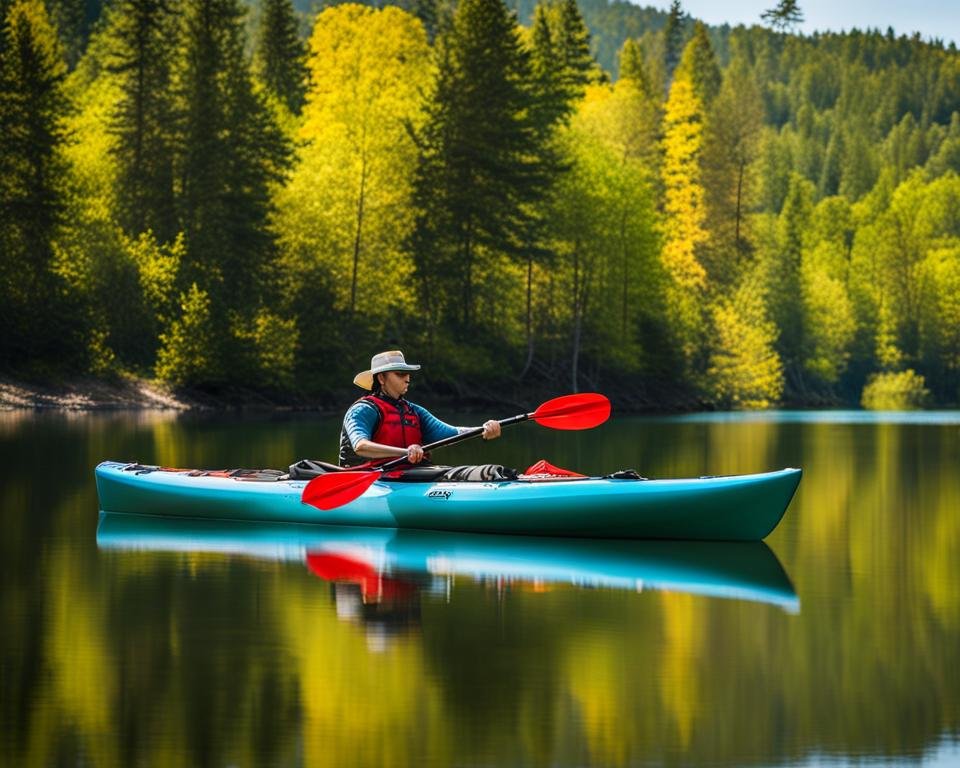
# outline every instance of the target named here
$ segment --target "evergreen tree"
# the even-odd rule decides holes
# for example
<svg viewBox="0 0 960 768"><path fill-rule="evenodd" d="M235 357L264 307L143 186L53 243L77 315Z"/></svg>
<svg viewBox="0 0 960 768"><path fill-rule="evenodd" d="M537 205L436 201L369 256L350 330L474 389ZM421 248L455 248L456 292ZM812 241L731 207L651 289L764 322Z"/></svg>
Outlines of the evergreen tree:
<svg viewBox="0 0 960 768"><path fill-rule="evenodd" d="M678 72L682 71L690 79L696 95L705 107L709 107L719 91L722 80L721 72L704 24L698 21L694 27L694 32L690 40L684 48L678 68Z"/></svg>
<svg viewBox="0 0 960 768"><path fill-rule="evenodd" d="M553 6L547 0L543 0L535 7L531 37L530 66L531 73L530 80L540 123L548 129L569 118L589 82L600 79L602 75L590 52L590 37L575 0L564 0Z"/></svg>
<svg viewBox="0 0 960 768"><path fill-rule="evenodd" d="M803 319L804 313L801 269L805 234L808 230L812 214L813 184L795 173L791 178L789 190L778 222L777 251L770 266L770 290L771 314L779 330L779 336L776 347L783 362L788 390L795 395L804 393L802 370L805 339Z"/></svg>
<svg viewBox="0 0 960 768"><path fill-rule="evenodd" d="M444 319L466 332L474 328L477 280L497 256L523 257L533 220L530 208L543 194L545 182L537 131L531 115L532 96L527 86L531 64L516 35L514 16L500 0L465 0L459 5L450 30L437 40L438 78L428 110L428 122L418 139L421 151L415 197L419 213L411 247L423 288L423 301L434 322Z"/></svg>
<svg viewBox="0 0 960 768"><path fill-rule="evenodd" d="M193 284L210 300L209 312L204 314L220 331L216 337L221 343L204 358L203 372L192 367L193 384L215 384L228 374L244 376L250 372L243 331L267 293L270 266L274 255L274 238L266 226L270 207L270 184L280 179L288 163L289 150L261 98L255 93L244 54L243 13L237 0L188 0L184 12L179 67L175 73L180 120L176 140L179 183L178 211L187 247L181 265L180 284L184 291Z"/></svg>
<svg viewBox="0 0 960 768"><path fill-rule="evenodd" d="M669 14L664 31L664 64L668 90L673 77L674 71L679 63L684 44L685 30L684 12L682 10L680 0L672 0L670 7Z"/></svg>
<svg viewBox="0 0 960 768"><path fill-rule="evenodd" d="M107 34L110 48L109 70L116 75L122 95L113 112L110 129L116 138L114 150L118 163L118 191L119 219L125 230L135 236L149 229L161 243L171 241L177 233L174 198L173 104L170 95L171 71L177 18L168 0L120 0L110 11Z"/></svg>
<svg viewBox="0 0 960 768"><path fill-rule="evenodd" d="M643 56L643 52L639 43L633 39L628 39L624 43L619 55L619 79L631 79L644 95L653 96L654 92L649 74Z"/></svg>
<svg viewBox="0 0 960 768"><path fill-rule="evenodd" d="M564 92L570 103L582 98L587 83L600 77L600 72L590 52L590 34L585 24L576 0L560 0L555 36L558 65Z"/></svg>
<svg viewBox="0 0 960 768"><path fill-rule="evenodd" d="M711 232L711 246L703 258L711 280L724 287L732 286L739 277L751 247L749 212L757 197L757 176L755 164L759 157L761 132L763 125L763 106L759 89L746 67L740 62L728 69L723 84L710 112L705 134L702 167L707 206L708 228Z"/></svg>
<svg viewBox="0 0 960 768"><path fill-rule="evenodd" d="M535 124L542 138L546 139L560 122L568 117L572 107L564 90L559 68L556 36L551 27L549 5L543 1L538 3L534 10L530 50L530 84L534 99L533 107Z"/></svg>
<svg viewBox="0 0 960 768"><path fill-rule="evenodd" d="M797 1L798 0L780 0L774 8L766 10L761 14L761 18L766 22L775 30L782 33L787 32L798 25L803 23L804 17Z"/></svg>
<svg viewBox="0 0 960 768"><path fill-rule="evenodd" d="M82 328L82 317L71 317L63 282L54 269L55 241L62 225L67 190L64 183L66 168L62 152L66 138L63 121L69 107L62 88L66 67L57 35L40 0L15 0L8 10L2 32L0 52L0 287L0 311L4 332L0 336L0 360L18 367L36 362L57 368L76 364L82 344L76 332Z"/></svg>
<svg viewBox="0 0 960 768"><path fill-rule="evenodd" d="M268 90L280 100L294 114L300 113L304 101L307 75L305 61L306 53L304 43L299 39L297 18L291 0L265 0L260 21L260 30L255 59L255 71Z"/></svg>
<svg viewBox="0 0 960 768"><path fill-rule="evenodd" d="M73 68L83 54L94 25L100 17L103 6L102 0L45 0L49 15L56 28L63 47L63 55L69 67Z"/></svg>

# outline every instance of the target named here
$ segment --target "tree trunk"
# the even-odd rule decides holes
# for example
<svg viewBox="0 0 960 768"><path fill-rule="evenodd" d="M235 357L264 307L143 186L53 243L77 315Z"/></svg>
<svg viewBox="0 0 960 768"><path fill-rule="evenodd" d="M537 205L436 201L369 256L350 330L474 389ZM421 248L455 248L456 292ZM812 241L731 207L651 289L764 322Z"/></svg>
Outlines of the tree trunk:
<svg viewBox="0 0 960 768"><path fill-rule="evenodd" d="M519 376L520 381L524 378L532 364L534 346L532 328L532 273L533 261L532 257L528 257L527 262L526 301L525 328L527 347L527 357L523 368Z"/></svg>
<svg viewBox="0 0 960 768"><path fill-rule="evenodd" d="M573 393L578 393L578 371L582 324L580 276L579 271L579 243L575 243L574 247L573 276L573 342L571 368L571 384Z"/></svg>
<svg viewBox="0 0 960 768"><path fill-rule="evenodd" d="M361 156L361 169L360 186L358 195L355 233L353 247L353 255L349 311L351 316L355 313L358 266L361 248L365 198L365 188L367 176L367 162L366 155L364 151Z"/></svg>

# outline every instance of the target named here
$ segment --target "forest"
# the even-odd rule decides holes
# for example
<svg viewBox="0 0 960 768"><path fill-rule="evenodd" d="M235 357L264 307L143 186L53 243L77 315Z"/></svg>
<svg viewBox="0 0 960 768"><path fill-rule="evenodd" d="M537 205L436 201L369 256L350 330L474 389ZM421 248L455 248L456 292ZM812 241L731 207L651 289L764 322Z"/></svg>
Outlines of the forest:
<svg viewBox="0 0 960 768"><path fill-rule="evenodd" d="M464 400L529 399L529 393L597 389L633 410L838 405L893 409L955 404L960 400L960 63L955 44L873 29L799 35L782 2L751 27L709 27L687 15L677 0L665 11L608 1L405 0L399 5L345 3L302 8L286 0L111 0L0 0L0 371L24 380L156 378L172 387L230 399L338 403L374 352L399 347L425 368L417 386Z"/></svg>

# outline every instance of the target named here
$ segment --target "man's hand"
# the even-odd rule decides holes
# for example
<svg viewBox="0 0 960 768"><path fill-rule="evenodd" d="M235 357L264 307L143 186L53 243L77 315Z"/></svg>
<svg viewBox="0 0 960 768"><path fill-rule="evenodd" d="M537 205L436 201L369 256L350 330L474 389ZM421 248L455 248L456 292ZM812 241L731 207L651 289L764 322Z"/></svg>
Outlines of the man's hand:
<svg viewBox="0 0 960 768"><path fill-rule="evenodd" d="M501 434L501 427L499 422L495 420L489 420L483 424L483 432L482 436L484 440L489 440L498 438Z"/></svg>
<svg viewBox="0 0 960 768"><path fill-rule="evenodd" d="M408 461L412 464L418 464L424 459L424 452L422 446L418 444L413 444L408 446L406 456Z"/></svg>

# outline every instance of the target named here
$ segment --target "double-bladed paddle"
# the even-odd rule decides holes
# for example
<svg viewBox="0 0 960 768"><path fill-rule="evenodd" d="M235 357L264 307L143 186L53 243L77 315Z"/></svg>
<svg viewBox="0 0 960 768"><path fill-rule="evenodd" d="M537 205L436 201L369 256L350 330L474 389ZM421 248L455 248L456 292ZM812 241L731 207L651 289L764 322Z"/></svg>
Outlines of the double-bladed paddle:
<svg viewBox="0 0 960 768"><path fill-rule="evenodd" d="M540 405L534 412L522 414L498 421L502 427L530 420L543 426L555 429L570 430L588 429L599 425L606 421L610 413L610 402L605 396L595 393L581 393L554 398ZM383 471L407 462L406 457L399 457L375 468L331 473L318 476L310 481L303 490L301 501L323 510L330 510L346 504L362 495L380 476ZM477 427L424 446L425 452L457 443L482 435L484 427Z"/></svg>

